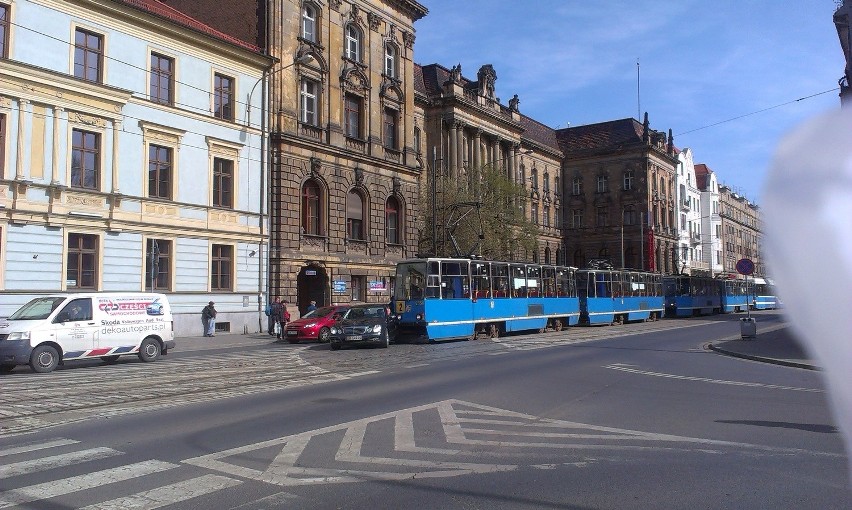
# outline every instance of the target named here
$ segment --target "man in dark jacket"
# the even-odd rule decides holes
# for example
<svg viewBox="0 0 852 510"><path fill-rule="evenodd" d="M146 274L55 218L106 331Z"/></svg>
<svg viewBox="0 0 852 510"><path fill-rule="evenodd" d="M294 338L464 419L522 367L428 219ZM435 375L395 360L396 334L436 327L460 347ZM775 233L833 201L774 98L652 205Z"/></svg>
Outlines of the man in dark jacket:
<svg viewBox="0 0 852 510"><path fill-rule="evenodd" d="M280 339L284 333L284 326L282 322L284 315L284 307L277 296L274 301L271 305L271 313L270 318L274 323L279 324L280 328L275 336Z"/></svg>
<svg viewBox="0 0 852 510"><path fill-rule="evenodd" d="M203 308L202 313L202 323L204 327L204 337L213 337L215 329L215 320L217 313L214 306L214 302L210 301L208 305Z"/></svg>

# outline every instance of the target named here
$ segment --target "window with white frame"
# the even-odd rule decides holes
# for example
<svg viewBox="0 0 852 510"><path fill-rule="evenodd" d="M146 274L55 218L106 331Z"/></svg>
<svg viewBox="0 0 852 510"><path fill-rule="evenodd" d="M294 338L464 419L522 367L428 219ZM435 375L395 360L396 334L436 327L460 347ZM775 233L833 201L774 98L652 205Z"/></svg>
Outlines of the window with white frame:
<svg viewBox="0 0 852 510"><path fill-rule="evenodd" d="M571 228L575 228L575 229L583 227L583 209L572 209L572 215Z"/></svg>
<svg viewBox="0 0 852 510"><path fill-rule="evenodd" d="M597 193L603 193L608 191L608 175L599 175L597 178Z"/></svg>
<svg viewBox="0 0 852 510"><path fill-rule="evenodd" d="M353 24L348 24L345 30L345 57L356 62L361 62L361 52L362 34L360 29Z"/></svg>
<svg viewBox="0 0 852 510"><path fill-rule="evenodd" d="M397 50L395 46L388 42L385 46L384 73L387 77L392 78L397 78Z"/></svg>
<svg viewBox="0 0 852 510"><path fill-rule="evenodd" d="M626 170L623 175L623 190L629 190L633 189L634 177L634 170Z"/></svg>
<svg viewBox="0 0 852 510"><path fill-rule="evenodd" d="M300 122L314 126L318 125L318 91L319 87L316 81L306 78L302 78L300 88Z"/></svg>
<svg viewBox="0 0 852 510"><path fill-rule="evenodd" d="M575 177L572 182L572 194L576 196L581 194L582 192L582 179L579 177Z"/></svg>
<svg viewBox="0 0 852 510"><path fill-rule="evenodd" d="M312 42L317 42L317 10L312 4L305 2L302 7L301 30L301 35L303 39Z"/></svg>

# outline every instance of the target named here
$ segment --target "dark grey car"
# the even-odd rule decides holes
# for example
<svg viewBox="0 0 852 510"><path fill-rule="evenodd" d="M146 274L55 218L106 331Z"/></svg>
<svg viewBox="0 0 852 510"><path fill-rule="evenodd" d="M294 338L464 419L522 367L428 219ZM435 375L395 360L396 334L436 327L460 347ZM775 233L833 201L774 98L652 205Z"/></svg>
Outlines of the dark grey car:
<svg viewBox="0 0 852 510"><path fill-rule="evenodd" d="M397 321L396 316L392 315L386 304L361 304L351 306L338 320L331 328L329 339L331 349L338 350L344 345L355 344L373 344L383 348L388 347L389 343L395 340L397 333Z"/></svg>

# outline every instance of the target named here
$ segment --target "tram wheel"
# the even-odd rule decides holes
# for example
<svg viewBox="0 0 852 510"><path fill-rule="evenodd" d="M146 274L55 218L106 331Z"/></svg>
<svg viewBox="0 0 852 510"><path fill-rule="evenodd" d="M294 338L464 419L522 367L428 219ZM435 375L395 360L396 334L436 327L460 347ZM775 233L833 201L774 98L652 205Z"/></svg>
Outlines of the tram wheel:
<svg viewBox="0 0 852 510"><path fill-rule="evenodd" d="M563 327L563 324L562 319L555 319L554 324L554 328L556 332L562 331Z"/></svg>
<svg viewBox="0 0 852 510"><path fill-rule="evenodd" d="M493 339L499 338L499 328L497 324L491 324L490 327L490 337Z"/></svg>

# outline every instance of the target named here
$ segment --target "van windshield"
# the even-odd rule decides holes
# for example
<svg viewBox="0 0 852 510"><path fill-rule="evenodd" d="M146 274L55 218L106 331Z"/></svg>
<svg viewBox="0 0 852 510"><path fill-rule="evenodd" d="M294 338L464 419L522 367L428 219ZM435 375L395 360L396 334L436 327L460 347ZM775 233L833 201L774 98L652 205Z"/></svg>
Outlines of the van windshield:
<svg viewBox="0 0 852 510"><path fill-rule="evenodd" d="M8 317L8 320L40 320L45 319L62 303L67 299L64 297L43 297L34 299L27 303Z"/></svg>

